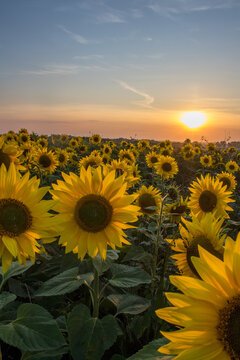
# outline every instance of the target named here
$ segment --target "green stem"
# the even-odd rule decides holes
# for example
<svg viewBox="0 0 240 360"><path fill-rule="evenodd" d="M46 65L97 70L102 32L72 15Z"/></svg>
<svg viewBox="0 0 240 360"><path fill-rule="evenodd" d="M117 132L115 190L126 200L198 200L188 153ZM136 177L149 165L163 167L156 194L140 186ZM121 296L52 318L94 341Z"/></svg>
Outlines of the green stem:
<svg viewBox="0 0 240 360"><path fill-rule="evenodd" d="M94 317L98 318L99 314L99 302L100 298L99 293L99 275L97 271L94 266L94 274L93 293L93 317Z"/></svg>

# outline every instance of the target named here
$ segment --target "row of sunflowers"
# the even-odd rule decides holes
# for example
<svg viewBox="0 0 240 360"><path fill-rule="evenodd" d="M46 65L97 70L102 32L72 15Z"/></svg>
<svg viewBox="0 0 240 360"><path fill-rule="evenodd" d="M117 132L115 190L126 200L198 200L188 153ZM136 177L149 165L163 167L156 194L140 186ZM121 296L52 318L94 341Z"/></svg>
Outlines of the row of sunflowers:
<svg viewBox="0 0 240 360"><path fill-rule="evenodd" d="M193 143L188 139L182 144L175 144L168 140L160 142L145 140L104 140L97 134L84 138L65 135L39 136L22 128L18 133L10 131L0 137L0 255L1 259L0 308L0 343L3 358L27 360L60 359L88 360L92 359L115 360L168 359L231 360L240 359L239 335L240 331L240 295L238 274L240 265L239 208L238 182L240 154L236 147L223 143L219 146L213 143Z"/></svg>

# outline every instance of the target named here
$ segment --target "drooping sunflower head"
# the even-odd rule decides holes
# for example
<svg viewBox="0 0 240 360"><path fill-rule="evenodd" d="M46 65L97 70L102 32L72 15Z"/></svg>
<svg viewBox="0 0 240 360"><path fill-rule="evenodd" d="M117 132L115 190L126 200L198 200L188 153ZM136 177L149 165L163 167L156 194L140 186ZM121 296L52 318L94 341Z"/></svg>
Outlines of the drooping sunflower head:
<svg viewBox="0 0 240 360"><path fill-rule="evenodd" d="M231 173L235 173L235 172L239 171L239 165L234 161L229 161L225 164L225 168L227 172Z"/></svg>
<svg viewBox="0 0 240 360"><path fill-rule="evenodd" d="M29 179L29 173L26 173L22 178L16 169L14 163L11 163L7 172L6 167L2 164L0 171L1 192L0 195L0 255L2 259L3 272L6 272L13 259L17 257L20 264L26 262L26 259L31 259L34 263L35 259L35 253L39 252L39 245L36 240L42 238L48 237L53 235L53 222L48 211L52 205L52 201L40 201L48 191L48 187L39 188L39 181L36 177Z"/></svg>
<svg viewBox="0 0 240 360"><path fill-rule="evenodd" d="M187 215L187 210L189 210L188 205L188 199L186 199L184 200L181 196L180 200L170 204L166 204L165 208L164 209L164 214L170 219L171 223L179 223L183 217Z"/></svg>
<svg viewBox="0 0 240 360"><path fill-rule="evenodd" d="M205 178L202 175L200 180L198 177L197 181L194 181L189 189L191 194L189 201L189 206L192 213L200 219L208 213L213 213L217 217L221 217L229 218L227 211L232 211L232 208L227 203L235 201L230 198L232 192L228 191L225 191L225 189L219 181L218 179L214 180L208 173Z"/></svg>
<svg viewBox="0 0 240 360"><path fill-rule="evenodd" d="M177 163L173 157L167 156L161 156L160 155L159 160L155 165L154 163L154 168L156 169L156 173L160 175L165 179L172 178L178 171L178 167Z"/></svg>
<svg viewBox="0 0 240 360"><path fill-rule="evenodd" d="M101 136L97 134L93 134L95 135L92 135L89 139L90 142L95 145L99 145L101 142Z"/></svg>
<svg viewBox="0 0 240 360"><path fill-rule="evenodd" d="M171 244L171 249L178 253L171 257L176 260L175 264L178 268L179 272L183 275L194 277L199 277L192 262L192 256L199 257L198 246L200 245L215 256L222 259L223 253L223 247L224 241L226 237L222 232L222 226L224 219L217 219L210 213L200 220L195 217L192 218L192 221L187 221L186 219L182 219L182 225L180 222L179 227L181 238L175 239L168 239L167 241Z"/></svg>
<svg viewBox="0 0 240 360"><path fill-rule="evenodd" d="M160 213L161 203L161 194L158 189L157 189L152 186L147 187L144 185L138 190L137 195L136 204L139 206L143 215L149 216Z"/></svg>
<svg viewBox="0 0 240 360"><path fill-rule="evenodd" d="M121 247L123 243L129 244L125 237L123 230L132 227L128 222L133 222L137 221L139 207L130 204L135 200L136 195L130 195L126 194L126 184L123 176L115 179L115 171L112 171L103 176L102 167L94 168L89 167L86 171L82 166L79 177L71 172L70 175L62 174L65 181L58 181L57 185L53 184L53 198L58 200L55 210L59 213L56 217L59 225L57 229L61 235L60 240L60 244L66 247L66 252L74 251L78 253L79 258L83 259L87 252L91 257L95 257L99 251L102 258L106 258L107 244L114 248L117 246Z"/></svg>
<svg viewBox="0 0 240 360"><path fill-rule="evenodd" d="M203 155L205 156L201 156L200 159L200 163L205 167L211 167L213 164L213 160L211 155Z"/></svg>
<svg viewBox="0 0 240 360"><path fill-rule="evenodd" d="M17 169L20 170L25 170L25 167L21 165L21 161L20 156L22 154L22 150L16 145L12 143L7 144L3 144L1 140L0 145L0 167L3 163L5 165L7 169L8 169L11 163L14 163Z"/></svg>
<svg viewBox="0 0 240 360"><path fill-rule="evenodd" d="M235 176L230 173L226 172L222 172L221 174L217 174L217 178L223 187L226 186L226 191L234 191L236 187L237 184Z"/></svg>
<svg viewBox="0 0 240 360"><path fill-rule="evenodd" d="M38 149L35 154L34 156L34 160L38 167L43 171L49 172L51 174L55 171L58 164L57 158L56 156L51 150L49 151L45 148L43 149Z"/></svg>
<svg viewBox="0 0 240 360"><path fill-rule="evenodd" d="M148 167L151 168L155 165L154 164L158 162L159 160L159 154L157 154L157 153L153 151L151 152L145 156L146 162Z"/></svg>

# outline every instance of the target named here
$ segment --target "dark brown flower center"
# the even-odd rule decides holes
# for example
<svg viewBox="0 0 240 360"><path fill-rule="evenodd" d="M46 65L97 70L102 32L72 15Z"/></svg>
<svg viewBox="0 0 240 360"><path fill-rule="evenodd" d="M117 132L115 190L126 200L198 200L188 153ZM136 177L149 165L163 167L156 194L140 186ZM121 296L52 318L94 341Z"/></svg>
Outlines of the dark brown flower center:
<svg viewBox="0 0 240 360"><path fill-rule="evenodd" d="M206 158L205 156L204 161L204 163L207 163L205 164L209 163L209 158Z"/></svg>
<svg viewBox="0 0 240 360"><path fill-rule="evenodd" d="M51 165L51 161L50 157L46 154L42 154L39 159L39 163L42 167L47 168Z"/></svg>
<svg viewBox="0 0 240 360"><path fill-rule="evenodd" d="M99 138L98 137L95 137L93 138L94 142L97 142L95 143L99 142Z"/></svg>
<svg viewBox="0 0 240 360"><path fill-rule="evenodd" d="M199 198L199 205L202 211L206 212L210 212L213 211L217 204L217 199L216 195L208 190L206 190L202 192Z"/></svg>
<svg viewBox="0 0 240 360"><path fill-rule="evenodd" d="M228 166L230 167L229 168L230 170L234 170L235 168L236 167L232 164Z"/></svg>
<svg viewBox="0 0 240 360"><path fill-rule="evenodd" d="M222 253L218 251L213 247L212 243L208 239L203 236L199 236L195 238L187 245L187 261L190 268L194 274L198 277L200 277L199 276L192 262L191 258L192 256L199 257L198 245L199 245L205 249L213 255L222 260Z"/></svg>
<svg viewBox="0 0 240 360"><path fill-rule="evenodd" d="M94 194L90 194L83 197L78 201L75 208L74 217L77 223L82 229L86 231L95 233L105 229L110 222L112 218L113 210L111 205L107 199L99 195Z"/></svg>
<svg viewBox="0 0 240 360"><path fill-rule="evenodd" d="M8 169L10 165L11 161L11 160L9 155L5 153L0 150L0 167L3 163L6 167L6 169Z"/></svg>
<svg viewBox="0 0 240 360"><path fill-rule="evenodd" d="M64 162L66 158L65 159L65 155L61 153L59 156L59 162L62 163Z"/></svg>
<svg viewBox="0 0 240 360"><path fill-rule="evenodd" d="M220 180L220 181L222 184L222 186L227 186L226 189L227 191L230 187L231 186L231 182L230 179L226 177L222 177Z"/></svg>
<svg viewBox="0 0 240 360"><path fill-rule="evenodd" d="M179 206L174 206L170 211L171 214L175 214L177 216L184 214L184 213L187 209L187 205L177 205Z"/></svg>
<svg viewBox="0 0 240 360"><path fill-rule="evenodd" d="M159 161L158 160L156 156L152 156L151 159L151 163L155 163Z"/></svg>
<svg viewBox="0 0 240 360"><path fill-rule="evenodd" d="M149 209L149 207L156 207L157 205L155 199L153 195L148 193L144 193L140 195L139 200L139 205L144 213L151 214L155 213L156 210L154 209Z"/></svg>
<svg viewBox="0 0 240 360"><path fill-rule="evenodd" d="M227 301L226 306L219 311L219 323L217 327L218 340L223 344L224 349L228 354L231 360L240 360L240 340L239 342L240 336L240 295L238 295Z"/></svg>
<svg viewBox="0 0 240 360"><path fill-rule="evenodd" d="M28 137L24 135L21 137L21 138L23 142L27 142L28 141Z"/></svg>
<svg viewBox="0 0 240 360"><path fill-rule="evenodd" d="M172 165L170 163L166 162L162 164L162 170L166 172L170 172L172 169Z"/></svg>
<svg viewBox="0 0 240 360"><path fill-rule="evenodd" d="M0 235L6 235L10 237L14 237L19 235L27 230L31 227L32 223L32 217L29 210L26 205L20 201L9 198L5 199L0 199Z"/></svg>

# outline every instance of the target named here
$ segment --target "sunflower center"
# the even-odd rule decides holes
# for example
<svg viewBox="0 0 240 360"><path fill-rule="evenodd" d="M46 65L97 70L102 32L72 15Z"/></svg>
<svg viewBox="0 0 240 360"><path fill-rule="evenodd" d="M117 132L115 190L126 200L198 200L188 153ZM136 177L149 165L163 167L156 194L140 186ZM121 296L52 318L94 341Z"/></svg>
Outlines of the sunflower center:
<svg viewBox="0 0 240 360"><path fill-rule="evenodd" d="M22 139L23 142L27 142L28 140L28 139L24 134L21 139Z"/></svg>
<svg viewBox="0 0 240 360"><path fill-rule="evenodd" d="M219 311L219 323L217 327L218 339L223 345L225 350L229 355L232 360L236 360L240 359L240 344L239 340L240 336L240 295L234 297L227 301L227 303L224 308Z"/></svg>
<svg viewBox="0 0 240 360"><path fill-rule="evenodd" d="M208 163L209 161L209 159L208 158L204 158L204 163Z"/></svg>
<svg viewBox="0 0 240 360"><path fill-rule="evenodd" d="M75 219L77 223L82 229L86 231L95 233L105 229L110 222L112 217L113 211L112 207L108 200L103 197L99 195L94 194L90 194L82 197L77 203L74 214Z"/></svg>
<svg viewBox="0 0 240 360"><path fill-rule="evenodd" d="M98 142L99 141L98 137L94 137L94 142Z"/></svg>
<svg viewBox="0 0 240 360"><path fill-rule="evenodd" d="M159 161L158 160L157 157L153 156L152 158L151 156L151 163L155 163Z"/></svg>
<svg viewBox="0 0 240 360"><path fill-rule="evenodd" d="M212 243L208 239L203 236L198 236L192 240L187 247L187 261L190 268L195 275L199 278L199 276L192 262L191 258L192 256L199 257L198 244L213 255L220 259L222 259L222 254L213 247Z"/></svg>
<svg viewBox="0 0 240 360"><path fill-rule="evenodd" d="M46 146L45 145L45 142L43 141L41 141L39 142L42 147Z"/></svg>
<svg viewBox="0 0 240 360"><path fill-rule="evenodd" d="M3 163L6 167L6 169L8 169L10 165L11 161L11 160L8 154L5 153L0 150L0 167Z"/></svg>
<svg viewBox="0 0 240 360"><path fill-rule="evenodd" d="M231 184L231 183L230 179L226 177L222 177L220 180L220 182L222 183L222 187L223 186L227 185L226 191L227 190L230 188Z"/></svg>
<svg viewBox="0 0 240 360"><path fill-rule="evenodd" d="M109 153L109 148L105 148L104 151L106 154Z"/></svg>
<svg viewBox="0 0 240 360"><path fill-rule="evenodd" d="M149 214L153 214L155 211L154 209L150 209L147 207L157 207L156 202L152 194L146 193L144 193L140 195L139 200L139 206L141 207L142 211Z"/></svg>
<svg viewBox="0 0 240 360"><path fill-rule="evenodd" d="M24 232L31 227L32 223L32 217L29 210L26 205L20 201L13 199L10 198L6 199L0 199L0 235L6 235L10 237L14 237L19 235Z"/></svg>
<svg viewBox="0 0 240 360"><path fill-rule="evenodd" d="M207 212L211 212L216 207L217 203L217 199L216 195L208 190L206 190L202 192L199 198L199 205L202 211Z"/></svg>
<svg viewBox="0 0 240 360"><path fill-rule="evenodd" d="M42 154L39 159L39 163L42 167L47 168L51 165L51 160L48 155L44 154Z"/></svg>
<svg viewBox="0 0 240 360"><path fill-rule="evenodd" d="M174 188L169 188L168 191L168 196L173 200L177 200L177 199L179 195L178 196L178 191Z"/></svg>
<svg viewBox="0 0 240 360"><path fill-rule="evenodd" d="M126 160L132 161L132 159L130 155L128 154L124 154L123 157L123 159L128 159Z"/></svg>
<svg viewBox="0 0 240 360"><path fill-rule="evenodd" d="M64 162L65 161L65 157L64 154L61 153L59 156L59 162Z"/></svg>
<svg viewBox="0 0 240 360"><path fill-rule="evenodd" d="M174 206L176 207L172 208L170 212L173 214L180 215L184 213L187 209L187 206L185 205L180 205L178 206Z"/></svg>
<svg viewBox="0 0 240 360"><path fill-rule="evenodd" d="M235 168L235 166L231 164L230 166L229 164L229 169L232 170L236 169Z"/></svg>
<svg viewBox="0 0 240 360"><path fill-rule="evenodd" d="M90 165L92 167L97 165L97 163L93 160L88 162L87 162L85 167L86 171Z"/></svg>
<svg viewBox="0 0 240 360"><path fill-rule="evenodd" d="M166 162L164 163L163 163L162 167L163 171L168 172L170 172L172 169L172 165L170 163Z"/></svg>

